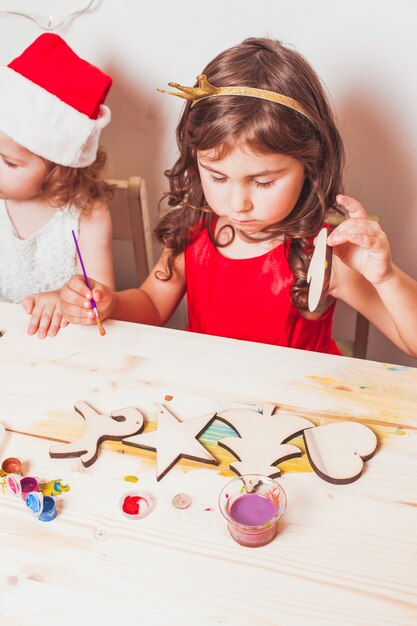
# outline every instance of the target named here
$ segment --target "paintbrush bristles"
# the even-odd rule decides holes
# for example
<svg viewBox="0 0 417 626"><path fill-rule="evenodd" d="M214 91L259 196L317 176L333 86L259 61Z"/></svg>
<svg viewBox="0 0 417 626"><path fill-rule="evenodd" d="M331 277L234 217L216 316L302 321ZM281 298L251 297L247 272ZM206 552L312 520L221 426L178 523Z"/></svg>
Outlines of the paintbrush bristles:
<svg viewBox="0 0 417 626"><path fill-rule="evenodd" d="M106 332L102 324L101 320L99 316L96 317L98 328L99 326L99 331L101 336L107 335L106 334Z"/></svg>

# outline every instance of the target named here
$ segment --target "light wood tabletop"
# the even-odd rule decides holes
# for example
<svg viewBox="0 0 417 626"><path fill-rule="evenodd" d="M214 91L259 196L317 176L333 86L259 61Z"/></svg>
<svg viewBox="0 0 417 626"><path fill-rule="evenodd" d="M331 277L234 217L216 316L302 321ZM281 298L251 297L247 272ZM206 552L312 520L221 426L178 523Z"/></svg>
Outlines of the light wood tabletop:
<svg viewBox="0 0 417 626"><path fill-rule="evenodd" d="M57 624L192 626L225 624L236 626L416 626L417 617L417 369L106 320L106 337L101 337L96 327L67 326L56 337L43 340L26 335L28 318L20 306L1 303L0 308L0 419L6 430L0 444L0 460L13 456L22 459L22 473L46 482L59 480L70 489L56 498L58 516L51 522L42 522L30 514L22 499L4 490L0 490L0 624L6 626L36 626L50 620ZM366 462L362 476L352 484L334 485L320 478L310 467L301 435L291 442L303 451L302 456L280 463L282 474L276 479L286 492L288 504L274 541L259 548L246 548L233 541L218 508L218 496L225 484L235 476L228 466L236 459L216 442L226 425L212 426L199 440L219 462L217 466L181 459L157 482L156 478L156 452L133 447L117 441L103 441L94 463L86 468L79 458L50 458L49 447L79 439L86 423L73 406L82 400L106 416L123 407L135 407L145 416L145 432L155 429L161 404L181 421L240 407L261 411L265 402L312 421L316 426L338 421L362 422L377 435L378 447L374 457ZM144 519L126 519L120 510L120 499L132 489L140 489L151 495L154 507ZM182 510L172 505L175 494L185 494L192 502Z"/></svg>

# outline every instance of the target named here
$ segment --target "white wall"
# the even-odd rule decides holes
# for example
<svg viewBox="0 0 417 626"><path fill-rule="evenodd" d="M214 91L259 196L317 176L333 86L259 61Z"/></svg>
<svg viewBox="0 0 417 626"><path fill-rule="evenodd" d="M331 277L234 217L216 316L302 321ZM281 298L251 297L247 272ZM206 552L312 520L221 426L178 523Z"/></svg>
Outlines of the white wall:
<svg viewBox="0 0 417 626"><path fill-rule="evenodd" d="M176 152L174 131L182 105L181 100L156 93L157 87L165 87L169 80L191 85L207 62L219 52L249 36L271 36L297 48L314 66L330 92L347 148L346 192L363 202L369 213L378 213L389 237L395 262L416 278L417 264L415 237L417 226L417 64L416 28L417 6L413 0L352 0L345 2L330 0L212 0L208 2L185 0L157 0L152 3L141 0L97 0L92 11L68 22L57 30L79 54L98 64L114 77L114 85L108 100L114 116L111 125L104 131L103 142L111 157L113 176L124 177L139 173L147 179L149 197L154 215L159 197L166 187L162 171L173 163ZM42 31L34 23L21 17L0 15L0 63L7 63ZM60 16L87 5L81 0L15 0L2 3L1 8L36 10L37 17ZM417 366L417 361L405 356L372 328L367 358ZM352 317L340 306L334 333L341 336L351 324Z"/></svg>

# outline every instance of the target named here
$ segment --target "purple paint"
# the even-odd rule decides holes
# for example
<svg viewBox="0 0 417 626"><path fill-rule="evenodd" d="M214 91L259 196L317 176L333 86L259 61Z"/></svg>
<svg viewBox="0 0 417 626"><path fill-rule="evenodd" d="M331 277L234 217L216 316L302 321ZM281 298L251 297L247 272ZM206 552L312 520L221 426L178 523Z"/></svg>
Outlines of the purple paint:
<svg viewBox="0 0 417 626"><path fill-rule="evenodd" d="M248 526L260 526L265 524L274 518L276 511L274 505L267 497L255 493L251 494L246 494L236 499L233 503L230 509L230 516L238 523Z"/></svg>
<svg viewBox="0 0 417 626"><path fill-rule="evenodd" d="M37 491L38 487L38 481L36 478L27 476L28 477L23 477L20 482L22 498L25 499L28 493L35 491Z"/></svg>
<svg viewBox="0 0 417 626"><path fill-rule="evenodd" d="M281 486L271 478L255 474L249 474L235 478L224 486L219 496L219 505L220 511L225 518L231 535L236 542L244 546L253 547L263 546L271 541L277 533L278 521L285 511L286 505L286 498L285 493Z"/></svg>

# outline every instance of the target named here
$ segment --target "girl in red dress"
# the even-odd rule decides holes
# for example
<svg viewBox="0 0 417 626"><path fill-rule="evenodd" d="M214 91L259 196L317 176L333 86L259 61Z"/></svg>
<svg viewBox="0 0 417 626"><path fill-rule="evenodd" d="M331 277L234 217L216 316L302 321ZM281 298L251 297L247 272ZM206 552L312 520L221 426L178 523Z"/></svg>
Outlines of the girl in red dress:
<svg viewBox="0 0 417 626"><path fill-rule="evenodd" d="M360 312L406 353L417 355L417 327L414 313L417 303L417 284L392 263L387 238L378 224L367 219L365 210L357 201L342 195L343 145L320 80L310 65L300 54L271 39L249 39L223 52L207 65L194 88L170 84L179 90L171 93L187 100L177 131L179 158L167 173L170 188L165 197L167 208L155 231L165 250L141 288L115 292L94 280L91 294L81 277L73 277L62 292L64 316L74 323L94 324L90 301L93 295L102 317L159 325L166 323L186 293L189 331L331 353L340 353L330 334L334 304L339 297ZM316 237L330 211L344 210L348 218L329 234L327 244L333 251L333 262L327 264L325 288L317 309L309 313L307 273Z"/></svg>

